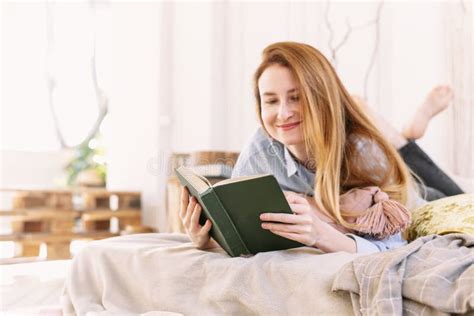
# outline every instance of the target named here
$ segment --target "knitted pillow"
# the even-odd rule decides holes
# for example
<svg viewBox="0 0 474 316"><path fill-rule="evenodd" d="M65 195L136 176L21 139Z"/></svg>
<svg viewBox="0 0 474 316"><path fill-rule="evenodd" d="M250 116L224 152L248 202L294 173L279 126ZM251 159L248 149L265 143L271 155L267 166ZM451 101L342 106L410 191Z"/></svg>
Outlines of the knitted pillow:
<svg viewBox="0 0 474 316"><path fill-rule="evenodd" d="M451 233L461 233L474 234L474 194L461 194L459 195L444 198L430 202L412 211L412 221L407 230L407 235L409 242L419 237L432 234L437 234L441 235Z"/></svg>

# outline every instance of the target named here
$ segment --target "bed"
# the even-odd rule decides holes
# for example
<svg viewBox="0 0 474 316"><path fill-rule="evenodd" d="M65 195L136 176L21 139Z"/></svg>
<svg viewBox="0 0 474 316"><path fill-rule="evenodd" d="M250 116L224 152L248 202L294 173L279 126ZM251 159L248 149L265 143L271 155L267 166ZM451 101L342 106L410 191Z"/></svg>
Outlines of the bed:
<svg viewBox="0 0 474 316"><path fill-rule="evenodd" d="M62 293L65 280L71 264L71 260L58 260L56 261L48 261L24 263L0 265L0 274L1 278L0 291L0 315L52 315L56 314L61 315L61 304L60 300Z"/></svg>
<svg viewBox="0 0 474 316"><path fill-rule="evenodd" d="M197 250L189 241L187 236L180 234L143 234L124 236L98 241L91 244L78 254L72 264L71 269L78 272L67 280L68 295L77 313L83 314L91 310L98 312L127 313L172 312L187 315L248 314L288 314L296 310L306 313L337 314L347 314L352 310L348 294L331 292L331 285L335 272L345 263L351 261L356 255L344 253L322 255L318 250L305 247L284 251L261 253L249 258L230 258L220 247L209 251Z"/></svg>
<svg viewBox="0 0 474 316"><path fill-rule="evenodd" d="M108 313L153 314L220 314L224 313L255 314L288 314L295 309L301 310L302 300L309 298L304 304L305 310L323 314L352 314L349 294L331 292L331 285L335 272L345 263L349 262L357 255L342 253L323 255L316 249L304 248L259 254L251 258L230 258L222 249L214 249L208 252L195 249L184 234L139 234L106 239L93 242L76 256L74 260L29 263L0 266L2 275L8 275L2 282L2 298L1 310L4 315L22 315L31 313L45 315L58 312L61 307L73 311L70 297L74 302L75 312L81 315L91 311ZM66 280L70 285L68 295L63 296L63 285ZM75 271L70 279L65 278L71 268Z"/></svg>
<svg viewBox="0 0 474 316"><path fill-rule="evenodd" d="M467 234L430 235L420 238L406 246L388 252L368 255L342 253L322 254L319 250L307 247L258 254L249 258L231 258L220 248L204 251L197 250L184 234L138 234L118 237L92 242L71 260L1 266L2 280L2 297L1 310L3 315L117 315L214 315L218 314L265 315L315 314L321 315L386 314L402 315L414 310L418 314L435 312L442 315L451 313L468 314L474 311L474 236Z"/></svg>

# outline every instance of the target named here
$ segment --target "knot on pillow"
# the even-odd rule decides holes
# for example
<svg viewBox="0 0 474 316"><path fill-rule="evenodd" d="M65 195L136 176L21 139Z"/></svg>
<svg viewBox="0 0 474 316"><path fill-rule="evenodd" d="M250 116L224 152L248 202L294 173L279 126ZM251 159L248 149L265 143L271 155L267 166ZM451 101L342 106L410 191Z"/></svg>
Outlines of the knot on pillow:
<svg viewBox="0 0 474 316"><path fill-rule="evenodd" d="M340 196L340 205L348 221L357 224L352 230L355 232L373 237L377 239L384 239L407 228L410 223L411 215L407 208L403 205L395 200L391 200L387 193L383 192L379 187L371 186L372 187L355 188Z"/></svg>

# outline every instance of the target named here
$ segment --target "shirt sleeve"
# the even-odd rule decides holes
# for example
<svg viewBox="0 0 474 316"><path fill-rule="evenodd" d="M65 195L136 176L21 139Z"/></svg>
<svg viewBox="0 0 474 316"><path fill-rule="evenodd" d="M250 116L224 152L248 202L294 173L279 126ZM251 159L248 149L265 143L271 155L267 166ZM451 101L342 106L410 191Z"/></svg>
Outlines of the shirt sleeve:
<svg viewBox="0 0 474 316"><path fill-rule="evenodd" d="M382 240L377 240L372 238L366 237L361 237L354 234L345 234L354 240L356 244L357 253L362 254L368 254L385 251L399 247L408 244L402 237L401 233L399 233Z"/></svg>

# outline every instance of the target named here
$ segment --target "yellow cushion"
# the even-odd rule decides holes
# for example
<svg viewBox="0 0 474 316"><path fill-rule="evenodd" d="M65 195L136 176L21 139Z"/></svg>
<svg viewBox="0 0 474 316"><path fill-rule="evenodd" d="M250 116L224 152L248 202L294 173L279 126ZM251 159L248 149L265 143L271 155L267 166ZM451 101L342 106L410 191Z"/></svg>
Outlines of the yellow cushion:
<svg viewBox="0 0 474 316"><path fill-rule="evenodd" d="M444 198L430 202L412 211L412 222L407 230L407 237L410 242L419 237L432 234L465 233L470 234L474 234L474 194L462 194Z"/></svg>

